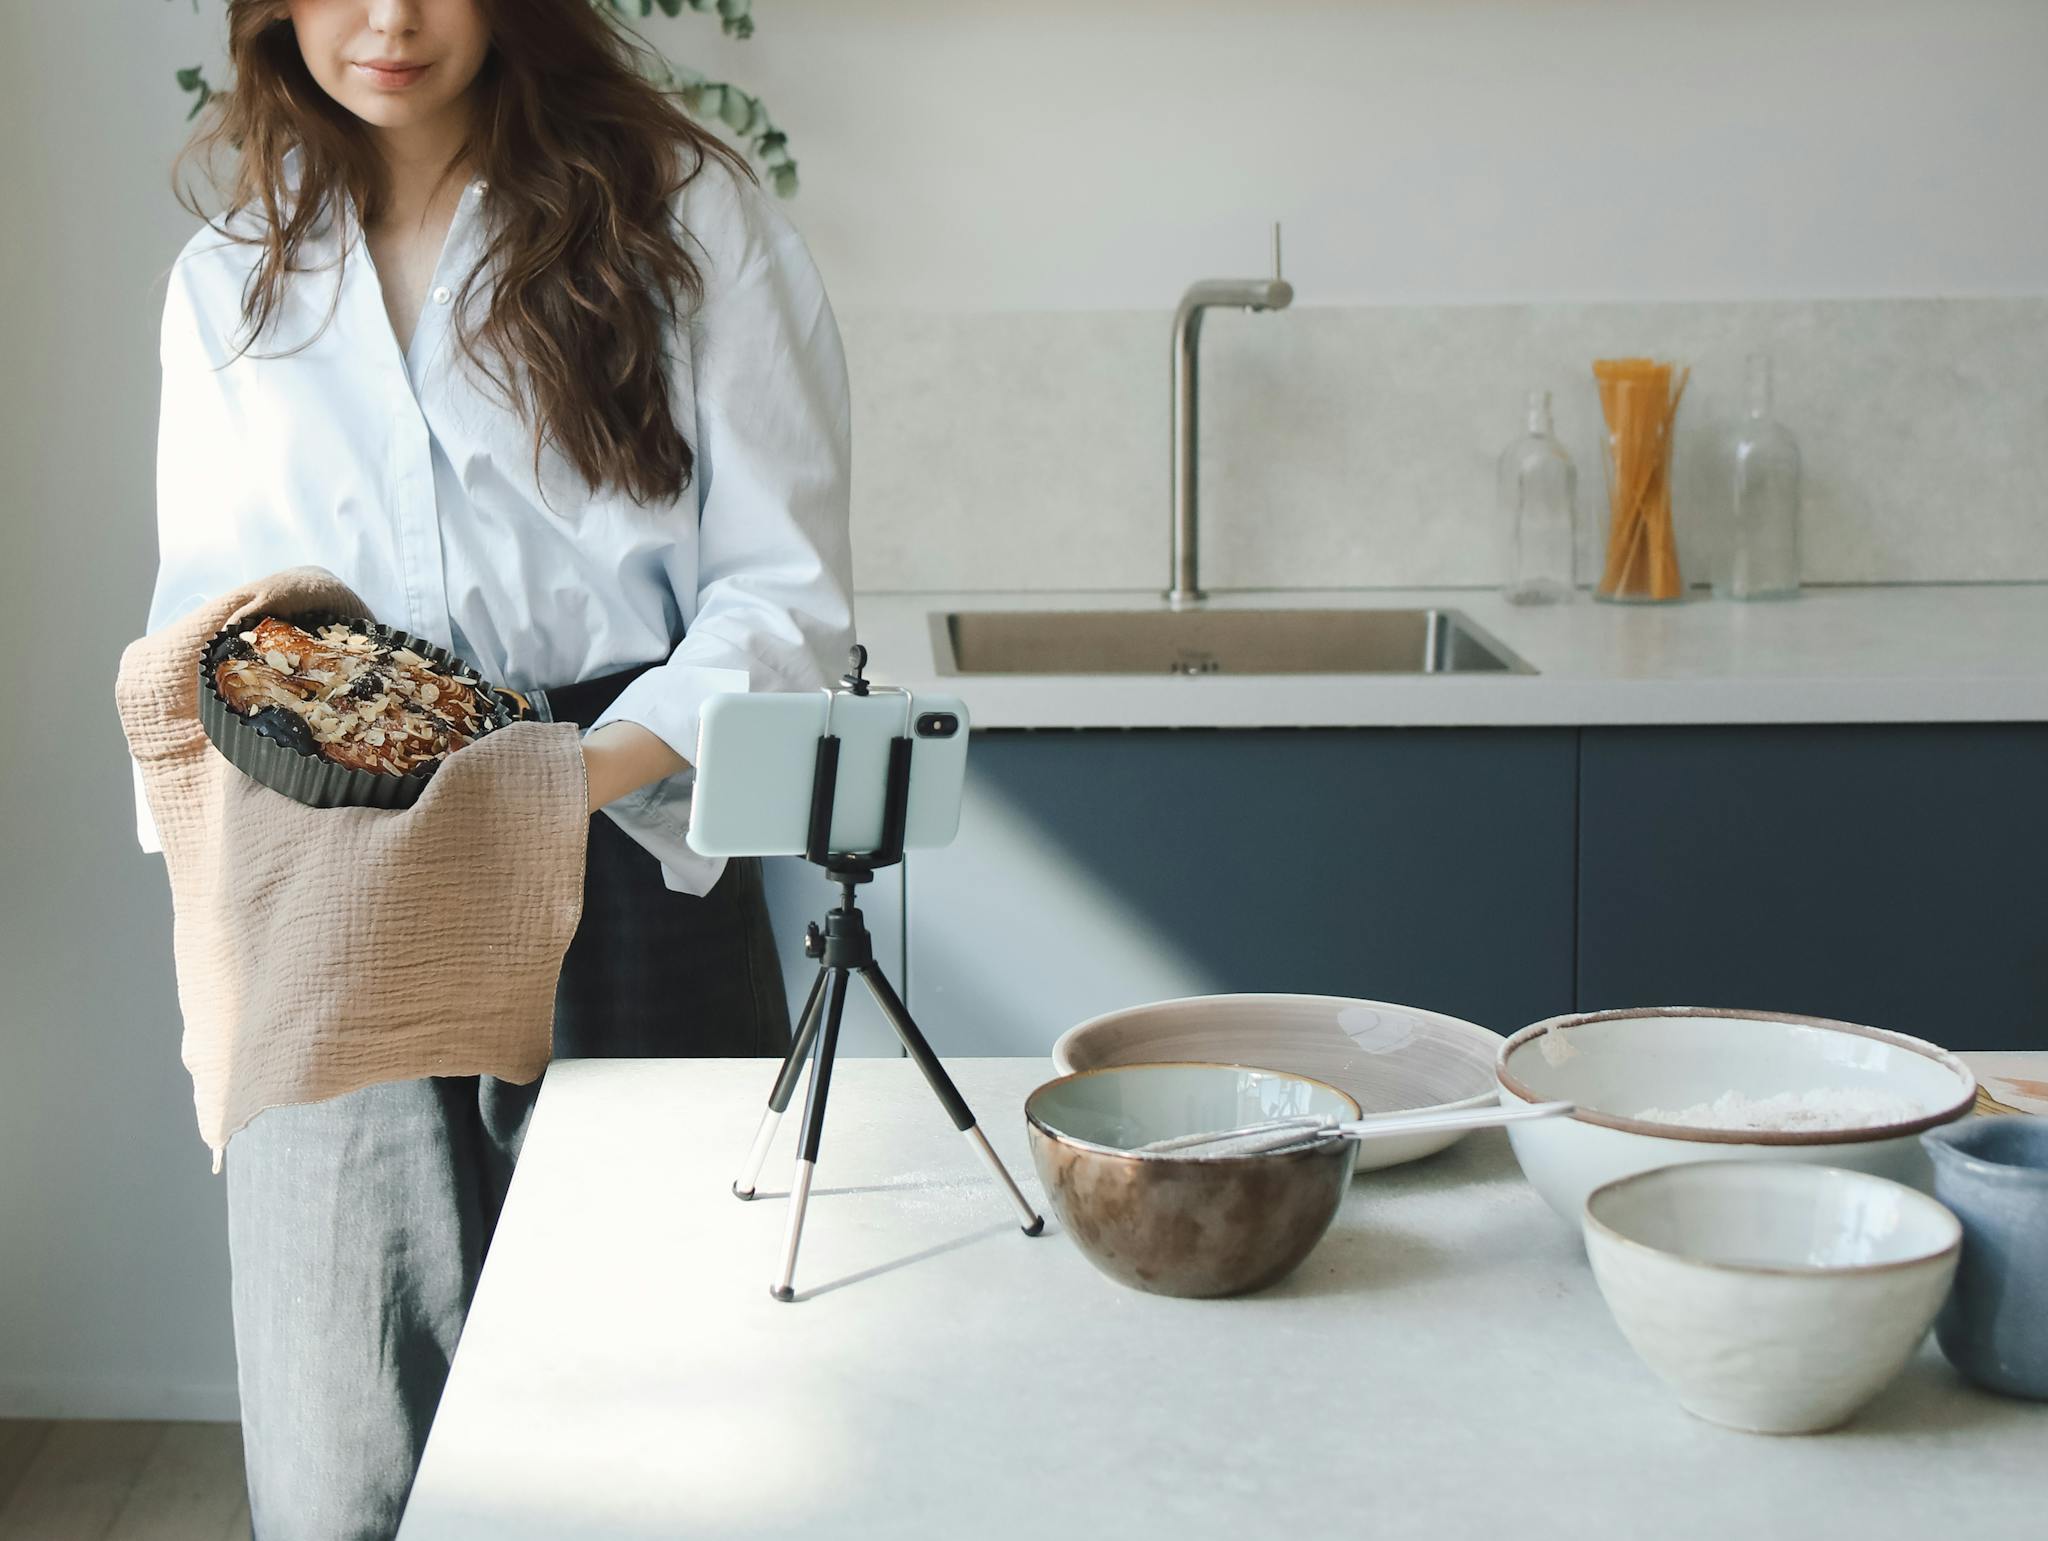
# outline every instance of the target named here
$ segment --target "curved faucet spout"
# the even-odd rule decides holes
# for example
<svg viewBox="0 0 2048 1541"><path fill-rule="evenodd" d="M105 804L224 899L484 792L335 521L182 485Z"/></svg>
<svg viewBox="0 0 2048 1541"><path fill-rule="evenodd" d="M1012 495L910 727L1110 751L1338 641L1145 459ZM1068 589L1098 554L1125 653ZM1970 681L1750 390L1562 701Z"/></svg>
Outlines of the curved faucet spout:
<svg viewBox="0 0 2048 1541"><path fill-rule="evenodd" d="M1172 357L1172 456L1170 466L1171 515L1171 586L1162 595L1174 609L1200 602L1207 597L1198 584L1197 472L1200 332L1204 311L1227 306L1252 311L1277 311L1291 304L1295 292L1281 275L1280 225L1274 225L1274 273L1270 279L1212 279L1195 282L1183 295L1174 317Z"/></svg>
<svg viewBox="0 0 2048 1541"><path fill-rule="evenodd" d="M1238 308L1253 311L1285 309L1293 299L1293 288L1285 280L1276 277L1272 279L1248 280L1213 279L1196 282L1185 292L1176 311L1175 326L1177 334L1189 326L1199 327L1200 312L1213 308Z"/></svg>

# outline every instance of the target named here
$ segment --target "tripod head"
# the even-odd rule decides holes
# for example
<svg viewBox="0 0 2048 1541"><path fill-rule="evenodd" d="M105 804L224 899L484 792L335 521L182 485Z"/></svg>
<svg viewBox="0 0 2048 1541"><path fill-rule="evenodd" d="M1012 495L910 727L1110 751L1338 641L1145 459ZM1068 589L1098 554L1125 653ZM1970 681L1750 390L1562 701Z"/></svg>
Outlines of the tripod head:
<svg viewBox="0 0 2048 1541"><path fill-rule="evenodd" d="M855 887L873 880L875 873L873 866L862 864L848 857L834 857L825 867L826 875L831 882L845 890L847 902L851 903Z"/></svg>
<svg viewBox="0 0 2048 1541"><path fill-rule="evenodd" d="M862 672L870 656L864 646L856 643L850 648L850 670L841 677L841 684L848 692L857 696L865 696L870 693L871 683L864 678Z"/></svg>

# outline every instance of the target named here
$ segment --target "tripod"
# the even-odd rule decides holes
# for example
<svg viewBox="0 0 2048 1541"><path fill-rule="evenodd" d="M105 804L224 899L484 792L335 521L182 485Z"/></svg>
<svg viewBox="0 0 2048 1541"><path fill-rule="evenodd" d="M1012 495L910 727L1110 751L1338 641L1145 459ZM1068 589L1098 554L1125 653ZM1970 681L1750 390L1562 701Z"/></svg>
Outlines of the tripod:
<svg viewBox="0 0 2048 1541"><path fill-rule="evenodd" d="M811 1061L781 1269L770 1293L781 1302L794 1300L793 1277L821 1135L849 977L858 973L949 1116L986 1165L1015 1208L1026 1236L1038 1236L1044 1225L977 1126L974 1115L875 960L870 936L856 902L857 886L872 880L876 869L901 862L907 808L911 750L909 692L882 686L885 692L905 695L905 731L891 742L881 847L870 853L833 853L828 850L840 740L831 733L832 704L843 691L828 688L827 718L817 749L806 857L842 889L839 904L827 913L823 930L814 922L806 927L804 952L821 963L803 1009L791 1050L781 1066L743 1172L732 1188L737 1198L751 1200L776 1129L789 1104L807 1055ZM851 671L840 681L844 693L867 697L876 687L861 677L867 651L854 646Z"/></svg>

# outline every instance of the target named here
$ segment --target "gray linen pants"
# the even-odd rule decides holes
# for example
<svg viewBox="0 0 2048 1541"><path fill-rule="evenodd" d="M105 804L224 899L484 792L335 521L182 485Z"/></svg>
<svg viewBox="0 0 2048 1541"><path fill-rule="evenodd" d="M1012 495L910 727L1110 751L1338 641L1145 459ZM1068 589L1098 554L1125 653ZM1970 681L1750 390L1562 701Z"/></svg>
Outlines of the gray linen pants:
<svg viewBox="0 0 2048 1541"><path fill-rule="evenodd" d="M377 1541L395 1534L539 1088L471 1076L381 1084L328 1102L265 1112L231 1142L226 1159L234 1320L247 1474L255 1541ZM783 1055L791 1028L757 860L732 860L711 894L700 898L666 890L655 861L603 816L593 817L583 917L565 960L554 1016L556 1057Z"/></svg>

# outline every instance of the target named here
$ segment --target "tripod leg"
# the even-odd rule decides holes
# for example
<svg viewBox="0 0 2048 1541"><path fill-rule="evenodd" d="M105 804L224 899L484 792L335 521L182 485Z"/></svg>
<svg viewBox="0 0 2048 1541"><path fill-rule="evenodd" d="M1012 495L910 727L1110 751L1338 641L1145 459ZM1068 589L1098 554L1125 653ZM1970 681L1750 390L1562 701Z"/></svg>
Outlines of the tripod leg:
<svg viewBox="0 0 2048 1541"><path fill-rule="evenodd" d="M832 968L830 1000L822 1035L818 1040L806 1097L799 1154L791 1190L791 1204L780 1278L770 1289L774 1298L785 1303L794 1299L793 1276L814 1168L817 1158L847 986L847 975L843 968Z"/></svg>
<svg viewBox="0 0 2048 1541"><path fill-rule="evenodd" d="M1043 1231L1043 1221L1020 1190L977 1125L975 1116L910 1016L908 1010L878 966L871 963L861 967L861 974L883 1011L956 1126L963 1133L1009 1197L1020 1218L1020 1223L1026 1235L1035 1236Z"/></svg>
<svg viewBox="0 0 2048 1541"><path fill-rule="evenodd" d="M787 1108L804 1061L818 1027L825 968L821 965L799 1019L797 1034L780 1070L741 1176L733 1185L734 1196L749 1201L755 1196L756 1184L781 1117Z"/></svg>

